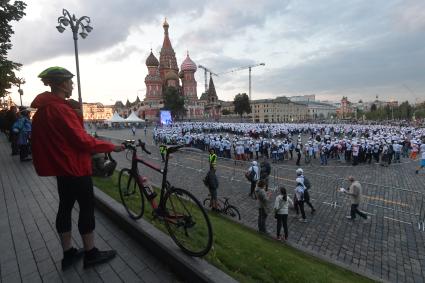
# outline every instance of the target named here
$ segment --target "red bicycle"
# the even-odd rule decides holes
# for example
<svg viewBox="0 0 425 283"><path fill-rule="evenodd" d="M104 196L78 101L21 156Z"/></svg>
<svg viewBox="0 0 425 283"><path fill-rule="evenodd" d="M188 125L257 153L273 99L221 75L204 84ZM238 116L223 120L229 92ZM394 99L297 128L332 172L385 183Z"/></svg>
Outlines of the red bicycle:
<svg viewBox="0 0 425 283"><path fill-rule="evenodd" d="M126 149L132 154L131 163L131 168L125 168L120 171L119 176L119 191L122 202L130 217L134 219L139 219L144 215L145 197L152 207L153 217L164 222L168 232L174 241L183 251L189 255L198 257L206 255L212 247L213 237L211 224L207 214L199 201L189 191L172 186L167 179L168 165L169 156L183 147L185 145L167 146L166 151L164 168L146 161L137 155L137 147L140 147L146 154L151 154L146 148L145 144L139 139L137 144L132 139L123 143ZM163 175L159 198L159 203L157 203L157 193L149 182L147 177L139 175L138 163L143 164L157 172Z"/></svg>

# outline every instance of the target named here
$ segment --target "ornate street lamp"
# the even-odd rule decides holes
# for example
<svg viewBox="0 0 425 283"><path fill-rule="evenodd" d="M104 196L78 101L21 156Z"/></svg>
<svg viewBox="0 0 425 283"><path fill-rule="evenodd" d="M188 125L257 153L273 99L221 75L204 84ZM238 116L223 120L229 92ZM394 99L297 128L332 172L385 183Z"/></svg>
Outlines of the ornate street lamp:
<svg viewBox="0 0 425 283"><path fill-rule="evenodd" d="M23 106L22 101L23 90L21 89L21 85L25 84L26 82L24 78L16 78L15 85L18 86L18 92L20 96L20 105Z"/></svg>
<svg viewBox="0 0 425 283"><path fill-rule="evenodd" d="M75 50L76 66L77 74L78 96L78 100L82 107L81 87L80 82L79 64L78 53L78 47L77 43L78 37L78 33L84 40L93 29L90 25L91 21L89 17L85 16L77 19L74 13L71 17L69 12L64 8L62 12L63 15L58 18L59 26L56 26L57 30L61 33L66 29L65 27L69 25L73 34L74 44ZM82 31L79 33L80 26Z"/></svg>

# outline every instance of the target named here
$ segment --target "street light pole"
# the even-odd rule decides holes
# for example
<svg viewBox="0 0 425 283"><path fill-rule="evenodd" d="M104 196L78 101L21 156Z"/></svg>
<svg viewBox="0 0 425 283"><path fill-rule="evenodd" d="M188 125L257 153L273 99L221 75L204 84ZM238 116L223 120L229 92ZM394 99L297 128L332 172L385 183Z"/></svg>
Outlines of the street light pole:
<svg viewBox="0 0 425 283"><path fill-rule="evenodd" d="M62 12L63 15L58 18L58 24L60 25L56 26L57 30L62 34L66 26L70 25L71 30L73 34L74 46L75 51L76 67L77 73L78 95L78 100L82 109L82 103L81 88L79 67L78 48L78 43L77 45L78 38L78 34L85 40L88 35L93 29L90 25L91 21L89 17L85 16L77 19L74 13L71 17L71 14L64 8ZM82 31L79 33L80 26Z"/></svg>

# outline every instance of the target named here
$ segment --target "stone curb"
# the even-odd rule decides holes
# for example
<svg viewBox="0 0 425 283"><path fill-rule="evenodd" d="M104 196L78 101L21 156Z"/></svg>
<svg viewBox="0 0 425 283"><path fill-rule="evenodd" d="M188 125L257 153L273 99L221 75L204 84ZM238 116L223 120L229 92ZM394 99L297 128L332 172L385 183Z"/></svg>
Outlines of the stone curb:
<svg viewBox="0 0 425 283"><path fill-rule="evenodd" d="M205 260L201 258L190 257L182 252L172 240L169 235L165 234L143 219L140 219L136 221L131 219L122 205L96 187L94 188L96 207L104 213L122 229L145 248L154 256L158 258L161 262L165 262L170 268L175 273L186 281L191 282L209 282L232 283L237 281L222 271L210 264Z"/></svg>

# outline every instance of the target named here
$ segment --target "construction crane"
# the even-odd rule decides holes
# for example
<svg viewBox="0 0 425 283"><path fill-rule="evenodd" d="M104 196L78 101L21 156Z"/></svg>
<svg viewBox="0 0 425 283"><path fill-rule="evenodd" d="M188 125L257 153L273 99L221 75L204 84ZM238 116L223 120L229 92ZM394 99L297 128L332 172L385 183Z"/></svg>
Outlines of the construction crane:
<svg viewBox="0 0 425 283"><path fill-rule="evenodd" d="M212 75L218 76L217 74L213 72L209 69L206 67L202 65L198 65L198 68L200 68L204 70L205 87L205 93L207 93L208 89L208 82L207 80L208 74L207 74L209 71L210 75L210 79Z"/></svg>
<svg viewBox="0 0 425 283"><path fill-rule="evenodd" d="M249 99L251 102L251 88L252 90L251 83L251 72L252 68L260 66L265 66L265 63L257 63L259 64L250 65L236 68L236 69L231 70L223 72L218 74L213 74L216 75L221 75L229 73L236 72L241 70L248 69L249 71Z"/></svg>

